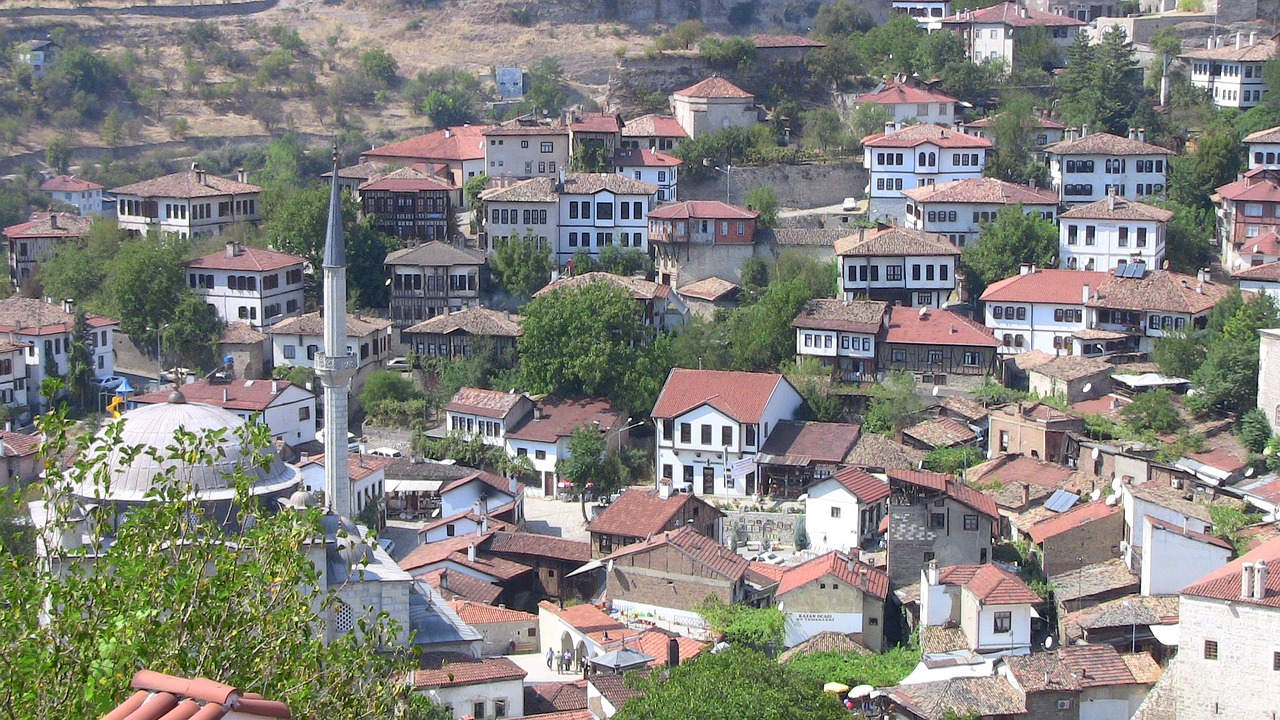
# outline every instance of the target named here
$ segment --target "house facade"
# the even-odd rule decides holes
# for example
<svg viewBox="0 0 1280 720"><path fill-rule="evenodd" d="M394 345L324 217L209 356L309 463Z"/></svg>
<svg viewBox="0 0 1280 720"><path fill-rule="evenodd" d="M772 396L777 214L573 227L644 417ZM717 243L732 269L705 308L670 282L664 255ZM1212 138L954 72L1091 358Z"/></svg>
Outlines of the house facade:
<svg viewBox="0 0 1280 720"><path fill-rule="evenodd" d="M1280 170L1280 127L1272 127L1252 133L1244 138L1242 142L1246 151L1246 166L1248 170L1260 168L1275 170Z"/></svg>
<svg viewBox="0 0 1280 720"><path fill-rule="evenodd" d="M1024 263L1019 274L989 285L982 296L984 323L1001 343L998 352L1004 357L1036 350L1053 355L1078 353L1076 336L1087 328L1085 305L1107 277L1107 273L1081 270L1039 269Z"/></svg>
<svg viewBox="0 0 1280 720"><path fill-rule="evenodd" d="M1269 38L1259 39L1256 32L1236 32L1233 39L1230 35L1219 36L1215 34L1208 39L1206 48L1181 53L1179 57L1188 66L1192 85L1208 93L1217 107L1244 110L1257 106L1269 88L1263 75L1264 65L1276 55L1276 42Z"/></svg>
<svg viewBox="0 0 1280 720"><path fill-rule="evenodd" d="M390 318L395 327L401 330L427 319L479 305L481 276L487 260L479 253L439 241L431 241L424 244L390 252L384 260L391 279Z"/></svg>
<svg viewBox="0 0 1280 720"><path fill-rule="evenodd" d="M956 181L902 191L907 200L904 224L909 229L946 236L956 247L963 248L969 242L977 240L983 227L994 220L1003 208L1019 206L1024 214L1034 215L1054 223L1058 207L1058 196L1050 190L1018 185L994 178L982 177Z"/></svg>
<svg viewBox="0 0 1280 720"><path fill-rule="evenodd" d="M1078 135L1070 129L1065 139L1044 148L1053 187L1063 204L1076 205L1103 200L1112 193L1132 200L1165 194L1167 182L1168 158L1173 154L1165 148L1145 143L1145 130L1132 130L1127 138L1103 132L1090 133L1086 125Z"/></svg>
<svg viewBox="0 0 1280 720"><path fill-rule="evenodd" d="M623 148L615 153L612 161L614 172L620 175L657 186L656 201L661 202L678 202L678 181L679 167L684 161L665 153L642 148L637 149Z"/></svg>
<svg viewBox="0 0 1280 720"><path fill-rule="evenodd" d="M206 404L232 412L247 421L257 418L269 428L272 439L295 445L314 440L316 432L316 399L315 394L288 381L239 379L226 381L202 379L182 386L181 390L188 402ZM172 391L168 388L147 394L131 397L130 401L143 405L167 403Z"/></svg>
<svg viewBox="0 0 1280 720"><path fill-rule="evenodd" d="M956 289L958 260L961 252L944 236L893 226L874 230L860 229L857 233L835 241L835 253L840 265L840 289L844 300L853 300L864 297L910 307L943 307Z"/></svg>
<svg viewBox="0 0 1280 720"><path fill-rule="evenodd" d="M607 573L606 588L614 607L623 611L646 612L668 621L698 627L703 624L694 609L709 596L714 596L727 605L744 602L749 598L746 576L749 562L725 546L688 528L680 528L621 548L606 557Z"/></svg>
<svg viewBox="0 0 1280 720"><path fill-rule="evenodd" d="M691 493L673 493L671 482L660 482L658 488L626 488L591 521L587 528L591 537L592 557L607 556L617 549L665 532L687 527L708 538L719 540L722 535L724 513L713 505Z"/></svg>
<svg viewBox="0 0 1280 720"><path fill-rule="evenodd" d="M1028 35L1038 28L1043 28L1051 43L1064 50L1074 41L1079 31L1086 23L1070 16L1033 9L1020 2L1002 2L986 8L974 10L964 10L941 21L943 28L958 35L965 41L967 57L976 64L999 62L1009 73L1024 69L1024 63L1018 48L1029 40Z"/></svg>
<svg viewBox="0 0 1280 720"><path fill-rule="evenodd" d="M877 532L880 522L887 513L887 499L890 493L888 483L860 468L850 467L839 471L829 478L816 482L808 488L805 506L806 529L812 549L819 552L830 550L850 551L861 546Z"/></svg>
<svg viewBox="0 0 1280 720"><path fill-rule="evenodd" d="M435 241L449 241L456 231L452 227L454 208L460 201L460 188L447 181L414 167L400 169L361 184L358 189L363 213L373 218L374 227L401 242L412 244Z"/></svg>
<svg viewBox="0 0 1280 720"><path fill-rule="evenodd" d="M673 486L703 496L749 497L758 493L754 457L780 421L793 419L803 401L794 387L780 374L701 370L675 368L670 373L652 413L656 425L657 478L672 480Z"/></svg>
<svg viewBox="0 0 1280 720"><path fill-rule="evenodd" d="M491 177L512 177L522 179L537 177L555 177L567 170L571 153L569 128L558 119L545 120L524 116L490 128L483 133L486 142L485 151L485 172Z"/></svg>
<svg viewBox="0 0 1280 720"><path fill-rule="evenodd" d="M1113 192L1106 199L1074 207L1060 215L1060 246L1059 261L1063 268L1088 270L1111 271L1134 262L1143 262L1150 267L1160 267L1165 259L1165 229L1174 212L1168 210L1118 196Z"/></svg>
<svg viewBox="0 0 1280 720"><path fill-rule="evenodd" d="M225 251L212 253L189 262L186 267L188 285L192 292L212 307L223 323L241 321L256 329L266 328L286 317L301 312L304 300L304 257L244 246L227 242Z"/></svg>
<svg viewBox="0 0 1280 720"><path fill-rule="evenodd" d="M922 573L932 562L941 565L984 565L990 561L993 534L999 521L999 510L994 500L951 476L922 470L906 470L886 469L890 490L888 501L888 528L886 536L887 568L893 586L899 587L919 581Z"/></svg>
<svg viewBox="0 0 1280 720"><path fill-rule="evenodd" d="M1207 270L1192 276L1161 270L1146 270L1142 263L1131 263L1126 274L1114 271L1103 280L1086 306L1087 320L1091 329L1124 334L1131 348L1139 352L1152 352L1157 340L1170 332L1188 327L1200 329L1206 326L1208 315L1212 308L1231 291L1231 286L1211 281Z"/></svg>
<svg viewBox="0 0 1280 720"><path fill-rule="evenodd" d="M9 274L15 288L20 288L29 283L36 273L40 262L52 256L58 245L64 242L79 240L86 236L92 218L60 212L35 213L28 221L4 228L9 260Z"/></svg>
<svg viewBox="0 0 1280 720"><path fill-rule="evenodd" d="M878 350L877 365L881 378L893 371L910 372L920 384L976 389L995 373L996 351L999 343L988 329L967 317L951 311L925 308L892 307L890 311L888 324Z"/></svg>
<svg viewBox="0 0 1280 720"><path fill-rule="evenodd" d="M889 83L874 91L857 97L852 101L855 108L868 104L878 105L886 111L889 119L895 123L915 122L944 125L950 125L957 121L956 111L957 99L943 93L923 88L903 80Z"/></svg>
<svg viewBox="0 0 1280 720"><path fill-rule="evenodd" d="M404 329L401 335L404 342L421 356L439 356L449 358L468 358L480 342L491 342L498 353L514 352L518 338L524 333L519 325L522 318L505 311L498 311L480 307L470 307L455 313L448 313L434 317Z"/></svg>
<svg viewBox="0 0 1280 720"><path fill-rule="evenodd" d="M47 402L40 393L47 367L53 367L61 377L68 372L75 317L74 308L68 303L58 305L38 299L14 296L0 301L0 333L7 334L10 343L24 348L25 374L13 367L11 385L14 392L13 403L38 408L47 408ZM103 377L115 375L114 335L119 325L119 320L94 314L86 314L93 377Z"/></svg>
<svg viewBox="0 0 1280 720"><path fill-rule="evenodd" d="M447 170L452 185L460 187L470 178L486 173L485 153L486 145L484 134L492 125L467 125L453 126L366 151L361 154L362 160L405 166L422 163L429 167L442 164ZM463 197L459 206L465 208L467 200Z"/></svg>
<svg viewBox="0 0 1280 720"><path fill-rule="evenodd" d="M858 382L869 381L877 377L878 344L888 323L888 303L883 301L816 299L808 302L792 322L796 335L796 362L806 357L814 358L824 366L831 368L833 376L844 382Z"/></svg>
<svg viewBox="0 0 1280 720"><path fill-rule="evenodd" d="M939 567L939 563L931 560L920 574L920 619L923 626L958 625L970 651L982 654L989 653L1012 654L1031 649L1031 621L1034 614L1033 607L1044 601L1016 575L993 564L966 564Z"/></svg>
<svg viewBox="0 0 1280 720"><path fill-rule="evenodd" d="M694 138L700 135L734 127L751 127L759 121L754 96L725 79L718 76L712 76L693 85L674 92L670 101L674 117L689 137Z"/></svg>
<svg viewBox="0 0 1280 720"><path fill-rule="evenodd" d="M1265 165L1246 171L1240 179L1217 188L1213 197L1216 208L1219 243L1222 249L1221 259L1225 270L1233 271L1252 266L1257 259L1260 264L1270 261L1267 249L1271 247L1265 238L1280 231L1280 170L1269 169ZM1245 251L1246 244L1258 244L1255 248Z"/></svg>
<svg viewBox="0 0 1280 720"><path fill-rule="evenodd" d="M319 312L314 312L287 318L271 326L267 332L271 339L274 367L293 367L314 368L315 355L323 350L323 320ZM370 372L381 368L384 361L390 357L392 341L392 322L387 319L353 314L347 316L346 341L347 348L357 359L358 371L353 389L353 393L363 386L363 380Z"/></svg>
<svg viewBox="0 0 1280 720"><path fill-rule="evenodd" d="M906 201L902 191L960 180L981 177L992 145L990 140L966 134L951 128L928 124L904 125L886 123L884 131L864 139L864 164L869 174L869 218L901 222L906 216Z"/></svg>
<svg viewBox="0 0 1280 720"><path fill-rule="evenodd" d="M670 115L646 114L625 122L621 134L621 147L625 149L646 149L667 153L674 149L677 144L690 137L676 117Z"/></svg>
<svg viewBox="0 0 1280 720"><path fill-rule="evenodd" d="M248 183L246 174L242 171L235 180L212 175L193 163L193 169L114 188L110 192L117 200L117 220L120 228L135 234L144 234L152 230L187 237L194 235L215 235L237 222L258 224L262 188Z"/></svg>
<svg viewBox="0 0 1280 720"><path fill-rule="evenodd" d="M1063 464L1067 462L1068 437L1072 433L1081 433L1084 428L1084 419L1038 402L1032 403L1017 402L995 408L989 418L989 435L988 459L1008 454L1020 454L1034 459Z"/></svg>
<svg viewBox="0 0 1280 720"><path fill-rule="evenodd" d="M655 262L655 271L659 282L677 289L711 277L739 280L743 261L754 256L756 231L759 213L746 208L717 201L702 200L673 203L658 206L648 213L648 244Z"/></svg>
<svg viewBox="0 0 1280 720"><path fill-rule="evenodd" d="M875 652L881 652L886 648L885 637L886 601L890 588L889 578L883 571L858 560L856 555L833 550L806 562L786 569L779 582L774 597L780 608L784 608L784 645L793 647L822 632L835 632L850 636L861 645Z"/></svg>
<svg viewBox="0 0 1280 720"><path fill-rule="evenodd" d="M103 215L103 185L69 175L60 174L45 180L40 187L41 191L49 193L53 200L75 206L80 216Z"/></svg>

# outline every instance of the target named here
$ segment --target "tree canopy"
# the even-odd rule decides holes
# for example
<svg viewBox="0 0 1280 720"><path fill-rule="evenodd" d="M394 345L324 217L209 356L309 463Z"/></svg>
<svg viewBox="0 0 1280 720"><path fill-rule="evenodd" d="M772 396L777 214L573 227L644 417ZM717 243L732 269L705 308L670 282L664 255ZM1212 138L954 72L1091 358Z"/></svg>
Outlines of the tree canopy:
<svg viewBox="0 0 1280 720"><path fill-rule="evenodd" d="M968 244L963 251L962 262L980 293L982 288L994 282L1018 274L1021 263L1032 263L1039 267L1055 267L1059 244L1059 233L1054 224L1035 213L1025 213L1022 204L1001 209L995 219L983 227L977 240Z"/></svg>
<svg viewBox="0 0 1280 720"><path fill-rule="evenodd" d="M497 239L494 244L494 251L490 259L490 265L495 279L512 299L526 299L548 283L553 266L550 251L530 230L525 236L514 235L505 239Z"/></svg>

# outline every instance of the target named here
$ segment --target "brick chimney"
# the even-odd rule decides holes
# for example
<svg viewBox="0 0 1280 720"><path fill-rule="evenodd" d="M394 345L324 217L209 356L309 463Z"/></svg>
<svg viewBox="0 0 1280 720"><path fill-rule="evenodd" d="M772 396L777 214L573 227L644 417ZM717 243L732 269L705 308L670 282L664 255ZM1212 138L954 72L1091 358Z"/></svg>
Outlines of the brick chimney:
<svg viewBox="0 0 1280 720"><path fill-rule="evenodd" d="M1245 562L1242 566L1240 578L1241 580L1240 599L1249 599L1253 597L1253 563Z"/></svg>

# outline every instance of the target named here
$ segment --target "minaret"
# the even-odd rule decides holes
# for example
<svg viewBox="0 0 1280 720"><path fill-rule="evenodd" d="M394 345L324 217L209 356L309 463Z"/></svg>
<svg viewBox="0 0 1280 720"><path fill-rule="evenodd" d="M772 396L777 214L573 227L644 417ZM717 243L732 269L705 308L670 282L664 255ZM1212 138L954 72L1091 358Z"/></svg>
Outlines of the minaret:
<svg viewBox="0 0 1280 720"><path fill-rule="evenodd" d="M356 371L356 359L346 346L346 262L340 201L338 152L335 142L333 156L333 175L331 183L329 212L323 259L323 353L318 353L314 360L314 369L323 387L325 418L323 441L325 453L325 499L327 507L336 514L348 518L352 516L351 492L348 463L348 402L349 384Z"/></svg>

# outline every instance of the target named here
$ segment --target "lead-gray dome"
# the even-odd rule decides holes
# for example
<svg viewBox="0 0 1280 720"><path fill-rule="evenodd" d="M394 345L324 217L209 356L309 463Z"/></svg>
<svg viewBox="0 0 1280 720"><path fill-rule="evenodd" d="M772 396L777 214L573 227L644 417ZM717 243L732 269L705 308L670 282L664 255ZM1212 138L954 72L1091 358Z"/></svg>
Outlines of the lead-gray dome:
<svg viewBox="0 0 1280 720"><path fill-rule="evenodd" d="M231 500L235 495L235 488L227 476L241 469L253 478L251 492L256 496L280 493L300 485L301 472L282 462L270 446L261 451L272 458L266 471L249 464L249 455L242 446L238 433L246 422L233 413L207 404L186 402L181 393L175 393L168 402L143 406L125 413L121 418L118 439L108 427L98 433L91 451L96 462L104 463L108 469L109 488L101 488L94 477L85 478L73 493L79 497L124 502L143 502L159 478L172 468L172 477L179 482L190 482L201 501ZM179 429L201 437L213 430L226 430L217 447L210 448L213 462L193 463L170 459L159 462L144 451L129 458L125 449L135 447L154 448L160 458L169 458Z"/></svg>

